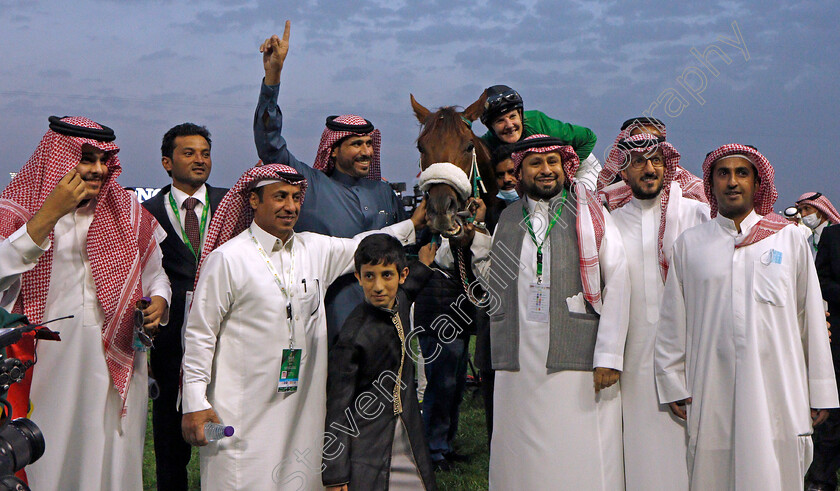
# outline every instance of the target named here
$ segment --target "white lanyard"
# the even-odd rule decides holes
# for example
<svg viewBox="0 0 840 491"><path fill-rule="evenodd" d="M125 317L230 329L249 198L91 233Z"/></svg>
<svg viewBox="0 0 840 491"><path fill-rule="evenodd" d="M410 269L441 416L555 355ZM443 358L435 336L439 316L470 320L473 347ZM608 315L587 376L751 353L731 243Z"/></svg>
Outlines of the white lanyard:
<svg viewBox="0 0 840 491"><path fill-rule="evenodd" d="M286 307L286 311L289 328L289 339L290 349L294 349L294 329L291 300L290 289L294 276L293 270L294 266L294 248L291 249L291 262L289 276L288 287L284 284L280 275L277 271L270 259L254 235L249 227L248 231L253 243L265 262L276 283L287 301Z"/></svg>

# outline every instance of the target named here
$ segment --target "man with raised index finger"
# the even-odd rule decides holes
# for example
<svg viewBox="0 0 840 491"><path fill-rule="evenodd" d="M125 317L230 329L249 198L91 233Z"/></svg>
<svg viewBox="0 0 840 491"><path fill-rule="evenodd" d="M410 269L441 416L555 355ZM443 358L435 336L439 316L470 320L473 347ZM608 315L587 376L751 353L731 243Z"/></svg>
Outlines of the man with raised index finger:
<svg viewBox="0 0 840 491"><path fill-rule="evenodd" d="M254 136L258 153L263 162L289 165L305 176L310 183L307 205L301 212L296 230L347 238L362 232L377 229L397 223L408 217L402 204L387 182L381 180L380 165L380 132L367 120L359 116L350 114L328 117L317 152L315 163L311 167L297 159L290 151L282 134L283 116L277 102L280 86L280 77L289 48L290 22L287 21L282 39L275 35L265 40L261 47L265 74L254 119ZM362 302L364 295L353 274L341 276L329 289L325 302L328 328L332 342L354 306Z"/></svg>

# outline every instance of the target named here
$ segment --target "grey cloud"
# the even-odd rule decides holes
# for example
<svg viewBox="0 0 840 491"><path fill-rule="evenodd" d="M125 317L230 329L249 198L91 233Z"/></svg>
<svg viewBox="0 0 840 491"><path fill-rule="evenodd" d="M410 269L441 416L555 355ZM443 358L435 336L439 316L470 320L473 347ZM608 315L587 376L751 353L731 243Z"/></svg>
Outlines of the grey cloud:
<svg viewBox="0 0 840 491"><path fill-rule="evenodd" d="M178 56L176 52L169 48L164 49L160 50L140 56L137 60L142 63L145 62L165 60L174 58Z"/></svg>
<svg viewBox="0 0 840 491"><path fill-rule="evenodd" d="M255 84L251 83L244 83L228 86L211 92L211 95L221 96L225 96L247 92L248 93L254 92L254 88Z"/></svg>
<svg viewBox="0 0 840 491"><path fill-rule="evenodd" d="M70 71L63 69L46 69L38 72L38 75L43 78L54 79L66 79L71 78L72 75Z"/></svg>
<svg viewBox="0 0 840 491"><path fill-rule="evenodd" d="M514 68L521 63L519 59L511 54L495 52L491 50L486 51L473 48L456 53L453 60L462 67L467 69L478 70L486 69L491 70L499 66L505 66L510 68Z"/></svg>
<svg viewBox="0 0 840 491"><path fill-rule="evenodd" d="M370 76L370 71L367 67L353 66L349 66L341 69L334 74L331 81L338 83L355 82L364 80Z"/></svg>

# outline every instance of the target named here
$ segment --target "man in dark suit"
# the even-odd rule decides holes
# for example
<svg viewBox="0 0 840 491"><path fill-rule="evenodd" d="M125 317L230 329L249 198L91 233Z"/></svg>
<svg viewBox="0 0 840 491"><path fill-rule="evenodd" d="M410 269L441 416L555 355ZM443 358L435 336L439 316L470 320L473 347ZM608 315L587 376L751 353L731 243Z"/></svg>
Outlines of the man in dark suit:
<svg viewBox="0 0 840 491"><path fill-rule="evenodd" d="M161 245L163 253L163 266L171 282L172 294L168 325L156 336L150 358L151 370L161 391L153 405L153 428L158 490L187 490L187 470L192 448L181 436L181 412L177 405L181 363L183 354L182 331L186 304L191 298L196 272L196 265L211 217L227 190L205 185L212 167L210 134L205 127L189 123L183 123L172 128L164 135L161 148L163 166L172 179L172 184L165 187L153 198L144 202L143 206L156 218L168 235Z"/></svg>
<svg viewBox="0 0 840 491"><path fill-rule="evenodd" d="M840 325L840 226L828 226L823 229L818 246L815 264L820 282L823 299L827 302L829 314L828 320L835 332L831 338L831 347L836 377L840 370L840 337L837 333ZM828 419L821 425L816 427L814 433L814 459L808 474L807 490L835 490L837 486L837 472L840 467L840 409L830 409Z"/></svg>

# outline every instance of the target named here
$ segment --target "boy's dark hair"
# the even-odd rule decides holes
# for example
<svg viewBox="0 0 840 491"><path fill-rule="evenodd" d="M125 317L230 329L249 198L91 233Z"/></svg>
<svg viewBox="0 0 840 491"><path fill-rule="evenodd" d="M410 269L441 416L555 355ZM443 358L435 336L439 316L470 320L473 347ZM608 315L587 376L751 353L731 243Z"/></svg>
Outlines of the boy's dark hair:
<svg viewBox="0 0 840 491"><path fill-rule="evenodd" d="M379 233L365 237L360 243L354 255L355 267L355 272L360 273L362 265L394 264L399 274L407 265L407 260L405 252L402 245L399 240L389 235Z"/></svg>
<svg viewBox="0 0 840 491"><path fill-rule="evenodd" d="M173 127L166 132L162 140L161 151L162 157L172 158L175 146L174 141L176 137L198 135L203 137L207 141L208 146L212 146L210 134L206 127L197 125L192 123L187 122Z"/></svg>

